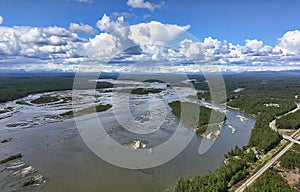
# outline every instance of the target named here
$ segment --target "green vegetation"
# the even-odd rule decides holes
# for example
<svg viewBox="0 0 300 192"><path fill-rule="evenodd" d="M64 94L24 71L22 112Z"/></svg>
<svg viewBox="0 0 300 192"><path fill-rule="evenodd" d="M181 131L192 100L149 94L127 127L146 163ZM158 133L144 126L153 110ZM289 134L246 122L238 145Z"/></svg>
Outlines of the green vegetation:
<svg viewBox="0 0 300 192"><path fill-rule="evenodd" d="M97 82L96 87L96 89L100 89L113 88L114 85L112 83L108 82Z"/></svg>
<svg viewBox="0 0 300 192"><path fill-rule="evenodd" d="M74 114L72 110L59 114L59 116L63 117L70 118L74 116Z"/></svg>
<svg viewBox="0 0 300 192"><path fill-rule="evenodd" d="M10 76L0 76L0 103L17 99L23 97L27 96L27 95L36 93L52 91L67 90L72 89L73 85L73 75L64 76L60 75L54 75L50 76L44 75L37 76L31 75L33 76L25 75L14 75Z"/></svg>
<svg viewBox="0 0 300 192"><path fill-rule="evenodd" d="M95 107L90 107L79 110L75 112L75 116L76 114L77 116L89 114L95 112L100 112L105 111L111 108L113 106L109 104L105 104L107 105L98 105ZM60 116L65 117L72 117L74 116L74 112L72 111L67 111L67 112L60 114Z"/></svg>
<svg viewBox="0 0 300 192"><path fill-rule="evenodd" d="M10 156L0 161L0 164L3 164L13 160L18 159L23 157L21 153L18 153L20 154Z"/></svg>
<svg viewBox="0 0 300 192"><path fill-rule="evenodd" d="M137 88L133 89L122 89L118 91L132 94L142 95L151 94L159 93L163 91L163 89L149 88Z"/></svg>
<svg viewBox="0 0 300 192"><path fill-rule="evenodd" d="M248 73L224 75L224 78L228 95L227 100L227 105L233 107L238 108L242 111L255 117L257 121L252 131L248 145L242 148L235 148L226 155L226 165L221 166L213 172L202 176L196 176L192 178L181 178L176 185L174 191L227 191L229 187L246 177L251 165L256 159L252 149L258 150L259 155L264 154L276 146L282 138L279 134L269 128L269 122L275 118L295 108L294 102L300 102L300 97L295 97L295 95L300 95L300 77L299 73L282 73L265 72L263 73ZM0 76L0 102L4 102L27 96L27 95L41 92L65 90L72 89L74 76L72 73L67 75L49 75L31 76L26 75ZM197 105L174 103L172 109L173 113L185 123L198 128L197 133L200 134L206 130L202 127L209 121L205 120L208 110L200 108L200 119L199 116L199 106ZM291 191L286 188L280 188L282 178L274 172L268 173L268 176L264 177L253 186L261 187L266 186L265 191L275 191ZM199 99L203 98L210 101L209 87L203 75L193 74L189 77L197 80L192 82L196 89L204 91L198 94ZM294 148L281 158L281 167L291 168L299 166L298 154L298 150ZM278 127L288 128L289 124L291 128L299 125L299 116L290 116L286 120L278 120ZM88 81L89 77L82 77L81 83L78 88L85 89L94 88L95 84ZM147 89L138 88L131 94L141 94L158 93L162 91L158 89ZM113 84L106 82L99 82L95 87L99 89L104 88L112 88ZM169 79L172 78L172 85L181 84L182 79L178 79L174 75L165 77ZM87 108L79 111L79 114L86 114L95 111L95 108ZM181 110L178 106L191 109L180 118ZM96 108L96 111L103 111L112 107L108 106ZM255 189L249 190L258 191L264 191L263 187ZM238 93L233 91L238 88L245 88ZM280 107L272 106L267 106L264 104L278 104ZM73 115L73 111L67 111L65 115ZM256 184L262 180L262 184ZM282 121L283 126L279 125ZM7 158L8 160L14 156ZM6 159L1 161L5 162Z"/></svg>
<svg viewBox="0 0 300 192"><path fill-rule="evenodd" d="M19 74L17 75L8 75L0 76L0 103L13 100L27 96L30 94L55 91L70 90L73 88L74 74ZM76 88L81 89L95 89L95 82L90 81L91 77L85 76L87 77L79 77L81 81L80 82L81 84L76 86ZM113 84L108 82L96 82L96 89L111 88L113 87ZM105 75L109 78L111 76Z"/></svg>
<svg viewBox="0 0 300 192"><path fill-rule="evenodd" d="M202 93L198 93L197 95L199 99L202 99L210 101L211 100L211 96L209 92L200 92Z"/></svg>
<svg viewBox="0 0 300 192"><path fill-rule="evenodd" d="M21 101L17 101L16 104L23 105L29 105L30 107L31 104L23 100L19 100Z"/></svg>
<svg viewBox="0 0 300 192"><path fill-rule="evenodd" d="M273 120L277 116L282 115L295 108L296 106L292 98L295 94L295 90L289 94L284 95L282 89L288 85L280 81L279 85L275 80L272 84L261 84L253 85L257 80L253 78L253 84L248 82L245 90L233 94L226 105L236 108L238 108L245 113L253 115L257 120L255 125L252 131L248 146L257 148L260 151L265 153L273 148L278 145L278 144L282 138L279 133L278 133L269 128L269 122ZM279 107L271 106L267 106L264 104L269 104L271 103L275 103L279 105ZM298 89L300 90L300 86ZM269 90L272 89L272 91Z"/></svg>
<svg viewBox="0 0 300 192"><path fill-rule="evenodd" d="M141 95L148 94L153 93L151 94L158 93L159 93L163 91L162 89L146 88L135 88L137 89L133 89L131 92L131 94L137 94Z"/></svg>
<svg viewBox="0 0 300 192"><path fill-rule="evenodd" d="M155 79L148 79L143 81L143 82L156 83L154 82L159 83L166 83L164 81Z"/></svg>
<svg viewBox="0 0 300 192"><path fill-rule="evenodd" d="M296 190L292 189L289 185L285 179L284 179L277 173L273 170L267 170L250 188L245 191L250 192L264 192L262 191L271 192L296 192Z"/></svg>
<svg viewBox="0 0 300 192"><path fill-rule="evenodd" d="M252 150L246 151L236 147L231 151L225 155L226 159L226 165L223 165L213 172L202 176L197 176L190 178L181 178L177 183L174 189L174 192L184 192L205 191L219 191L223 192L228 191L228 188L241 180L245 178L248 173L247 169L251 163L256 161L255 155Z"/></svg>
<svg viewBox="0 0 300 192"><path fill-rule="evenodd" d="M197 176L190 178L181 178L177 183L174 189L175 192L213 191L227 191L233 185L246 177L250 169L250 165L256 161L256 157L254 153L251 149L255 148L261 153L265 153L275 147L281 141L282 137L276 132L270 129L269 124L276 116L282 115L296 107L294 102L299 102L299 98L294 97L300 94L300 78L299 74L295 74L257 73L246 73L244 74L224 75L224 78L228 95L227 101L227 105L239 109L244 112L253 116L256 118L256 124L252 131L248 145L241 149L237 147L225 155L226 159L226 165L221 166L213 172L202 176ZM248 191L293 191L284 179L279 175L273 171L269 171ZM288 155L286 167L297 167L299 154L292 150ZM210 90L205 85L203 76L195 75L191 77L203 83L198 84L196 88L207 91ZM210 100L210 92L198 93L198 98ZM239 92L234 92L234 90L241 87L245 89ZM264 105L274 103L280 107ZM285 164L284 155L283 160Z"/></svg>
<svg viewBox="0 0 300 192"><path fill-rule="evenodd" d="M186 126L193 128L196 128L196 132L200 135L204 133L207 129L208 124L218 124L224 122L226 118L225 114L211 109L203 106L199 106L199 104L187 102L174 101L168 104L172 108L172 113L178 118L182 120L182 123ZM185 111L182 114L181 111ZM212 119L210 118L213 117Z"/></svg>
<svg viewBox="0 0 300 192"><path fill-rule="evenodd" d="M260 122L258 119L253 129L252 130L250 139L248 143L249 148L250 147L254 147L256 148L263 153L265 153L269 151L273 148L278 145L282 138L280 134L270 129L266 122Z"/></svg>
<svg viewBox="0 0 300 192"><path fill-rule="evenodd" d="M276 120L276 124L277 128L282 129L299 129L300 127L300 110L296 111L295 113L291 113Z"/></svg>
<svg viewBox="0 0 300 192"><path fill-rule="evenodd" d="M55 96L44 95L40 97L31 101L31 103L38 104L44 104L54 102L56 102L60 100L59 98Z"/></svg>
<svg viewBox="0 0 300 192"><path fill-rule="evenodd" d="M300 145L295 144L293 147L280 158L280 166L284 168L289 169L289 170L297 168L300 169Z"/></svg>

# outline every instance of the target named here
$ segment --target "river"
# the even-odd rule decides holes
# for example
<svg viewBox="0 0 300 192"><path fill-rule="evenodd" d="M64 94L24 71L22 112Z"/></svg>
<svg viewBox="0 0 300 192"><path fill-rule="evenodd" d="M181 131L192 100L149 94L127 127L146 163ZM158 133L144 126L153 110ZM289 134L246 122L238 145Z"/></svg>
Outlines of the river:
<svg viewBox="0 0 300 192"><path fill-rule="evenodd" d="M195 135L185 149L174 158L163 165L147 169L131 169L121 168L104 161L93 153L87 146L81 137L75 123L74 119L59 119L55 118L56 111L66 112L72 107L70 103L40 106L36 105L19 105L14 101L5 104L5 106L11 106L15 108L13 112L0 120L0 139L13 138L10 142L0 144L1 148L0 159L19 152L23 154L22 160L28 164L34 166L48 181L39 187L28 187L20 191L42 191L46 192L63 191L104 191L119 192L130 191L156 192L169 191L180 177L204 174L214 170L223 163L225 153L236 146L243 146L247 144L253 127L255 123L255 119L243 113L221 106L213 106L226 113L227 119L221 128L221 135L203 155L198 153L199 147L203 140L210 140ZM130 134L128 130L122 128L113 116L116 113L125 114L117 107L122 105L121 93L114 103L113 108L97 114L109 135L123 145L138 136ZM138 138L149 142L147 147L153 147L162 143L172 135L178 122L168 107L165 107L167 112L155 113L164 115L163 119L168 119L168 123L164 123L155 131ZM163 98L164 102L169 102L174 97L167 93L140 96L135 96L131 99L133 103L130 110L134 113L145 114L146 107L149 103L143 101L155 98ZM0 183L1 191L12 191L16 186L16 180L3 170L0 175ZM104 104L110 102L111 93L101 93L100 99ZM31 100L47 93L30 95L23 100ZM86 126L94 126L89 123L89 115L82 116L80 121L87 121ZM69 90L62 92L55 92L52 94L71 96ZM153 106L153 111L159 111L161 105ZM237 129L233 134L228 125ZM132 122L128 122L128 127L132 127ZM4 165L0 165L1 171ZM121 121L123 116L119 115ZM241 120L240 116L245 117ZM205 105L210 103L201 103Z"/></svg>

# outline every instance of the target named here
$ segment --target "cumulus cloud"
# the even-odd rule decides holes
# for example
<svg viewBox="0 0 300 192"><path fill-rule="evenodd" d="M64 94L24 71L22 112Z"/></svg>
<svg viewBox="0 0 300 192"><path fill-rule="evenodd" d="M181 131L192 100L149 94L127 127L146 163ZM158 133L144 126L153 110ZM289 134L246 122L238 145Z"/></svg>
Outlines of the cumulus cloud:
<svg viewBox="0 0 300 192"><path fill-rule="evenodd" d="M163 24L159 22L155 21L152 21L148 23L142 23L130 26L130 30L131 32L129 38L133 39L137 44L164 44L172 40L178 35L189 29L190 27L189 25L185 26L181 26L168 24Z"/></svg>
<svg viewBox="0 0 300 192"><path fill-rule="evenodd" d="M104 33L98 34L95 38L91 39L91 48L89 53L93 56L108 58L112 55L130 49L131 53L135 55L140 53L140 49L142 49L142 52L150 52L149 46L153 44L160 45L164 45L175 38L178 35L189 29L190 26L182 26L167 24L163 24L156 21L152 21L148 23L142 23L134 25L130 25L124 21L124 16L119 17L114 21L108 16L106 14L96 23L97 27ZM155 58L160 58L160 54L158 52L150 54ZM141 48L133 48L137 46Z"/></svg>
<svg viewBox="0 0 300 192"><path fill-rule="evenodd" d="M12 56L17 57L23 57L25 60L29 58L36 58L40 60L51 60L59 58L79 57L84 55L86 50L87 42L86 40L79 38L77 34L67 30L67 29L54 26L55 27L45 27L47 28L35 27L20 26L18 27L0 27L0 62Z"/></svg>
<svg viewBox="0 0 300 192"><path fill-rule="evenodd" d="M164 1L163 1L159 4L152 3L148 2L146 2L143 0L128 0L127 3L127 5L133 8L138 8L147 9L153 12L155 9L159 8L164 5Z"/></svg>
<svg viewBox="0 0 300 192"><path fill-rule="evenodd" d="M278 49L282 51L286 54L299 54L300 52L300 31L296 30L292 31L289 31L284 34L280 39L279 37L279 43L276 49Z"/></svg>
<svg viewBox="0 0 300 192"><path fill-rule="evenodd" d="M72 23L66 28L56 26L42 27L17 26L13 27L8 27L0 26L0 69L55 70L74 71L79 70L79 64L82 63L83 70L88 71L111 71L122 72L129 71L136 72L140 71L157 72L198 72L202 70L212 71L217 68L223 71L233 71L276 70L299 69L300 65L300 31L296 30L287 32L280 37L276 46L265 45L263 41L258 39L247 39L243 44L235 44L210 37L205 38L201 41L190 37L186 33L190 26L181 26L173 24L165 24L157 21L153 21L131 25L125 21L125 16L118 17L105 15L95 24L101 32L90 39L80 38L76 32L94 32L95 29L88 25Z"/></svg>
<svg viewBox="0 0 300 192"><path fill-rule="evenodd" d="M260 50L263 46L263 42L256 39L252 40L247 39L246 42L246 44L245 44L247 48L251 49L250 50L255 52Z"/></svg>
<svg viewBox="0 0 300 192"><path fill-rule="evenodd" d="M70 23L69 29L72 31L84 33L89 34L96 34L97 32L93 27L87 24L79 23L81 24L74 23Z"/></svg>
<svg viewBox="0 0 300 192"><path fill-rule="evenodd" d="M203 42L195 42L187 39L179 43L179 52L192 60L196 63L203 65L208 64L212 64L219 67L224 71L229 70L239 71L256 70L254 69L261 70L265 69L272 70L272 68L277 70L285 68L286 69L294 69L297 65L300 66L300 57L294 54L297 50L298 46L295 46L298 32L287 32L283 37L279 39L280 41L279 45L273 47L266 45L261 41L256 39L246 40L244 45L234 45L225 41L222 42L216 39L210 38L212 37L205 38ZM290 39L294 39L293 41L289 42ZM292 34L293 37L289 36Z"/></svg>
<svg viewBox="0 0 300 192"><path fill-rule="evenodd" d="M129 26L129 24L124 21L124 17L122 16L117 18L116 21L112 21L110 17L105 14L104 14L102 18L101 19L97 21L96 25L102 32L94 38L90 40L91 46L89 50L89 56L93 57L97 57L99 59L104 58L108 58L112 55L114 55L119 52L128 48L136 46L132 39L129 38L130 31Z"/></svg>
<svg viewBox="0 0 300 192"><path fill-rule="evenodd" d="M4 17L0 16L0 24L4 23L3 22L3 18Z"/></svg>

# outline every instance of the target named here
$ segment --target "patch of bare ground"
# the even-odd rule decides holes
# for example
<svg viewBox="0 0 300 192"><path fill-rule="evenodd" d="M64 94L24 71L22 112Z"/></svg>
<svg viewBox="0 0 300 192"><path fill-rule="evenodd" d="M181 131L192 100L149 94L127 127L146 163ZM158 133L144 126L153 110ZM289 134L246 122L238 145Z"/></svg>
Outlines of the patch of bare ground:
<svg viewBox="0 0 300 192"><path fill-rule="evenodd" d="M300 170L299 168L291 169L293 170L285 169L279 166L279 164L277 164L274 168L283 178L287 180L288 184L298 191L300 191Z"/></svg>
<svg viewBox="0 0 300 192"><path fill-rule="evenodd" d="M296 130L286 129L278 129L278 131L282 134L288 135L288 136L292 135L295 131Z"/></svg>

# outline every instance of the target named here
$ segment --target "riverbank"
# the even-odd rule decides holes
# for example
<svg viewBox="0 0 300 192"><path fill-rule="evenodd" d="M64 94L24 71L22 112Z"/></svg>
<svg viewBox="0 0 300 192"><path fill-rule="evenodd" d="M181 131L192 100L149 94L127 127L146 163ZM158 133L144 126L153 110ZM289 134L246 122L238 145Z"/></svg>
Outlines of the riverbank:
<svg viewBox="0 0 300 192"><path fill-rule="evenodd" d="M191 142L181 154L162 166L141 171L127 170L112 166L98 158L89 150L80 137L73 118L68 118L55 122L46 122L37 126L26 126L20 125L16 127L8 127L5 125L15 122L22 122L25 120L33 124L38 123L32 120L42 120L50 115L59 114L64 111L68 111L69 103L54 103L50 105L39 104L35 105L23 105L15 104L17 113L13 113L12 116L0 121L2 135L0 137L1 141L11 137L13 139L9 142L4 142L1 146L2 154L13 154L17 151L22 153L24 156L22 160L36 168L42 174L49 180L42 191L77 190L87 190L94 191L100 188L106 191L125 191L130 190L133 186L139 191L153 192L154 191L162 191L169 187L176 182L178 178L188 175L205 174L221 165L224 159L220 157L236 145L241 146L245 145L250 136L250 133L255 121L251 119L246 126L237 118L238 112L231 110L227 112L228 119L226 121L230 124L234 124L238 131L233 135L228 129L221 129L221 137L219 137L205 154L199 156L198 151L199 146L206 142L211 142L207 139L202 137L194 137ZM166 118L168 121L159 129L157 133L140 137L128 135L128 131L121 127L118 122L113 120L113 110L102 111L100 116L101 122L109 132L114 139L123 144L129 143L135 139L148 142L146 148L151 148L156 145L161 141L167 140L172 134L178 122L169 109ZM155 93L146 97L134 96L135 105L131 107L145 110L147 105L142 100L156 97ZM124 102L117 98L113 109L121 114L125 114L123 106ZM89 115L79 117L82 121L86 121L88 129L97 126L89 123ZM113 93L101 93L101 101L107 101ZM91 187L85 186L79 186L75 183L82 183L82 181L92 183ZM43 94L38 94L26 99L24 101L37 99ZM10 183L9 177L0 177L0 180ZM61 97L68 96L68 91L60 92ZM63 179L57 181L57 175L62 175ZM89 94L93 94L87 91L84 98L89 98ZM164 97L174 98L172 94L168 94ZM79 176L74 177L74 172L78 173ZM6 188L1 191L11 191ZM159 97L163 93L157 93ZM142 110L140 114L145 114ZM191 162L186 165L186 161ZM104 181L99 184L99 180ZM11 188L15 187L12 183ZM83 103L85 107L89 106ZM38 114L40 118L36 118ZM154 149L151 153L155 153ZM155 180L149 178L156 178Z"/></svg>
<svg viewBox="0 0 300 192"><path fill-rule="evenodd" d="M284 108L274 110L273 108L266 108L270 110L265 110L264 114L261 113L263 105L254 105L252 108L247 106L245 98L242 98L244 102L242 102L246 107L243 106L237 107L237 104L241 104L241 102L236 102L236 100L232 100L229 102L222 104L226 107L240 111L246 112L257 119L256 124L251 132L251 136L247 146L241 149L237 148L227 154L226 155L226 165L222 166L212 173L202 176L197 176L192 179L186 178L181 178L174 187L174 192L190 191L196 189L199 191L225 191L230 190L236 186L239 182L245 179L252 170L252 166L269 151L278 146L282 138L278 133L269 128L269 122L279 114L285 113L291 110L295 107L289 103L288 104L283 99L280 103L280 106L284 106ZM199 185L199 183L207 183L206 186ZM223 183L219 180L226 181ZM248 154L246 159L245 154ZM255 104L253 101L251 105ZM262 101L255 99L259 102ZM229 105L233 103L233 106ZM245 119L239 119L242 121ZM211 184L210 181L214 181Z"/></svg>

